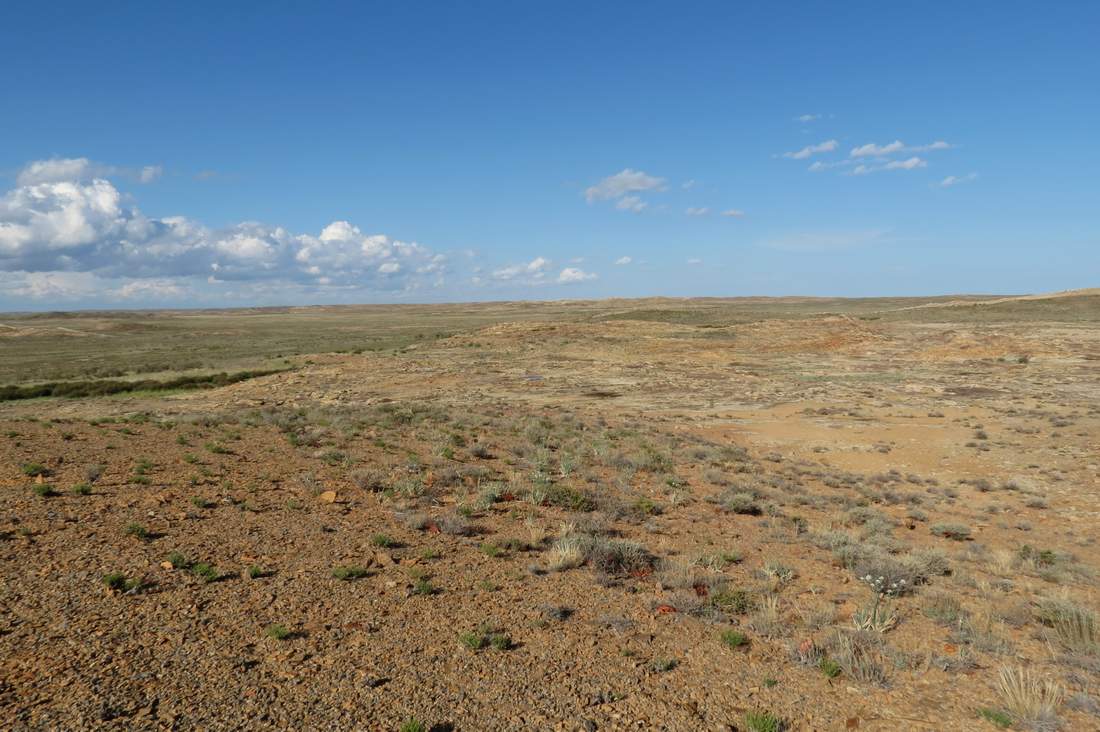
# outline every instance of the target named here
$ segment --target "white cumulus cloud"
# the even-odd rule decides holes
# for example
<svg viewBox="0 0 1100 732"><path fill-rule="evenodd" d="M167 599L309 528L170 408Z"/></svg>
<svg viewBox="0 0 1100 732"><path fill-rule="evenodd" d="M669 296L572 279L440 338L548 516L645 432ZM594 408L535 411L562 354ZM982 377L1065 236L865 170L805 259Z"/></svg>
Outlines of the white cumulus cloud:
<svg viewBox="0 0 1100 732"><path fill-rule="evenodd" d="M809 145L797 151L782 153L784 158L800 160L808 158L815 154L834 151L839 145L838 141L834 139L830 139L815 145Z"/></svg>
<svg viewBox="0 0 1100 732"><path fill-rule="evenodd" d="M17 185L22 186L29 186L51 182L82 180L88 177L92 171L92 165L88 158L56 158L47 160L35 161L24 167L17 177Z"/></svg>
<svg viewBox="0 0 1100 732"><path fill-rule="evenodd" d="M935 142L925 145L911 147L906 149L907 152L925 152L948 149L954 146L944 141L935 141Z"/></svg>
<svg viewBox="0 0 1100 732"><path fill-rule="evenodd" d="M927 162L919 157L914 156L904 160L896 160L886 163L884 167L887 170L911 170L919 168L927 167Z"/></svg>
<svg viewBox="0 0 1100 732"><path fill-rule="evenodd" d="M17 178L17 187L0 196L0 272L21 273L19 287L30 292L77 291L80 284L91 281L83 272L100 279L122 282L114 295L123 298L176 293L186 277L213 282L290 283L305 287L336 287L389 290L439 285L447 259L417 243L396 240L382 234L365 234L347 221L335 221L317 235L295 234L282 227L247 221L218 230L181 216L148 218L101 173L105 169L84 158L41 160L27 165ZM152 165L136 178L154 179L161 169Z"/></svg>
<svg viewBox="0 0 1100 732"><path fill-rule="evenodd" d="M914 156L903 160L890 160L884 163L878 164L858 164L851 172L852 175L865 175L881 171L898 170L913 170L927 167L927 162L919 157Z"/></svg>
<svg viewBox="0 0 1100 732"><path fill-rule="evenodd" d="M615 264L622 266L631 264L633 260L631 256L623 256L615 260Z"/></svg>
<svg viewBox="0 0 1100 732"><path fill-rule="evenodd" d="M505 281L523 278L534 280L540 280L545 277L546 271L550 263L548 259L540 256L525 264L520 264L507 266L493 271L490 276L494 279Z"/></svg>
<svg viewBox="0 0 1100 732"><path fill-rule="evenodd" d="M586 189L585 193L586 201L591 202L617 198L629 193L654 190L659 190L665 187L665 179L649 175L641 171L626 168L622 171L603 179L596 184Z"/></svg>
<svg viewBox="0 0 1100 732"><path fill-rule="evenodd" d="M944 178L939 184L940 187L950 187L970 182L974 180L978 177L977 173L971 173L960 176L950 175Z"/></svg>
<svg viewBox="0 0 1100 732"><path fill-rule="evenodd" d="M619 210L639 213L648 207L648 203L637 194L644 192L666 191L667 183L665 179L636 170L627 168L617 173L607 177L586 189L584 193L587 202L591 204L600 201L615 201L615 208Z"/></svg>
<svg viewBox="0 0 1100 732"><path fill-rule="evenodd" d="M104 178L112 176L118 176L134 180L141 183L151 183L164 173L161 165L147 165L139 169L111 166L95 162L86 157L77 158L53 158L46 160L33 161L24 167L17 176L17 186L28 186L46 183L69 182L88 182L95 178Z"/></svg>
<svg viewBox="0 0 1100 732"><path fill-rule="evenodd" d="M163 170L162 166L156 165L149 165L142 168L137 176L140 183L150 183L159 178L163 174Z"/></svg>
<svg viewBox="0 0 1100 732"><path fill-rule="evenodd" d="M950 144L944 141L936 141L927 145L907 146L900 139L884 145L878 145L874 143L869 143L852 149L850 153L851 157L883 157L899 153L907 154L942 150L952 148Z"/></svg>
<svg viewBox="0 0 1100 732"><path fill-rule="evenodd" d="M578 268L569 267L562 270L558 276L557 281L562 284L576 283L596 279L597 275L593 273L586 272Z"/></svg>
<svg viewBox="0 0 1100 732"><path fill-rule="evenodd" d="M630 195L632 196L624 196L617 200L615 205L618 210L622 210L639 213L649 205L639 197Z"/></svg>
<svg viewBox="0 0 1100 732"><path fill-rule="evenodd" d="M900 151L904 148L904 144L899 139L892 142L881 146L873 143L869 143L855 148L851 150L850 155L854 157L883 156Z"/></svg>

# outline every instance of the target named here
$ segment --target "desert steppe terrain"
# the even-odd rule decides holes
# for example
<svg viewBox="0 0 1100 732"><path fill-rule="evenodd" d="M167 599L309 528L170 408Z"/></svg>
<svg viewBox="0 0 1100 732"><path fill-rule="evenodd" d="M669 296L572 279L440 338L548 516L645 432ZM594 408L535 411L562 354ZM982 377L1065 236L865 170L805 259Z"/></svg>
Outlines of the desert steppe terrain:
<svg viewBox="0 0 1100 732"><path fill-rule="evenodd" d="M1100 521L1100 290L1037 297L693 299L0 315L0 451L0 727L7 729L585 730L1100 729L1100 632L1097 628ZM79 383L87 396L35 396L45 382Z"/></svg>

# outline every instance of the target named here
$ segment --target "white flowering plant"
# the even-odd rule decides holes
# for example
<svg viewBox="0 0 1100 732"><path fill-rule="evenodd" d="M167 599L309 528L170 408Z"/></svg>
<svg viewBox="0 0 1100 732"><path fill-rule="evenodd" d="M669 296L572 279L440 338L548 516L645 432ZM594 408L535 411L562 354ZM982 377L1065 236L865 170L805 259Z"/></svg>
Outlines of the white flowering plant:
<svg viewBox="0 0 1100 732"><path fill-rule="evenodd" d="M859 579L868 585L874 594L874 600L869 608L862 608L853 615L853 623L857 629L875 631L883 634L896 626L899 619L894 611L883 603L887 597L896 597L902 594L908 589L906 579L888 581L886 577L866 574Z"/></svg>

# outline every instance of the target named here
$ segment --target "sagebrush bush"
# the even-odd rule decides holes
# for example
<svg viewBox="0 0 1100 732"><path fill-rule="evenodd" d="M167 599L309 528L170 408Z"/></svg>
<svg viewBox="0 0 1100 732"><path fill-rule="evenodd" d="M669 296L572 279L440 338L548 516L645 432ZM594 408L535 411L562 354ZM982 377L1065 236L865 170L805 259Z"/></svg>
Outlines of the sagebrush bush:
<svg viewBox="0 0 1100 732"><path fill-rule="evenodd" d="M970 538L971 534L971 529L966 525L954 523L940 523L932 525L930 529L932 534L957 541L964 541Z"/></svg>
<svg viewBox="0 0 1100 732"><path fill-rule="evenodd" d="M720 500L720 505L726 510L733 513L745 515L761 515L763 511L762 507L751 493L739 492L725 494Z"/></svg>

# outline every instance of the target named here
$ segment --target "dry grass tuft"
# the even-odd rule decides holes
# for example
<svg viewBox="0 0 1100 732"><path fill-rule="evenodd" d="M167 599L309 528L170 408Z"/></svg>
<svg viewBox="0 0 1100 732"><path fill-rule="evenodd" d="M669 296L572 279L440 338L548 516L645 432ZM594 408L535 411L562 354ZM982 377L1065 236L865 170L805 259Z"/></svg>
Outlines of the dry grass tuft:
<svg viewBox="0 0 1100 732"><path fill-rule="evenodd" d="M1090 655L1100 651L1100 634L1098 634L1095 614L1090 610L1067 599L1048 598L1039 602L1037 614L1041 622L1054 629L1058 639L1068 652Z"/></svg>
<svg viewBox="0 0 1100 732"><path fill-rule="evenodd" d="M828 645L829 655L841 668L848 677L861 682L885 687L888 683L887 667L888 662L879 636L865 631L838 631L830 639Z"/></svg>
<svg viewBox="0 0 1100 732"><path fill-rule="evenodd" d="M786 627L779 609L779 598L773 595L765 598L761 603L758 610L749 618L749 627L761 636L768 637L782 637L786 631Z"/></svg>
<svg viewBox="0 0 1100 732"><path fill-rule="evenodd" d="M1020 723L1036 730L1054 730L1057 726L1057 710L1063 698L1063 691L1060 685L1049 679L1041 678L1030 670L1020 667L1001 667L998 679L998 690L1004 708Z"/></svg>
<svg viewBox="0 0 1100 732"><path fill-rule="evenodd" d="M585 555L582 538L571 534L567 534L556 541L550 551L549 556L549 568L553 571L563 571L581 566L585 560Z"/></svg>

